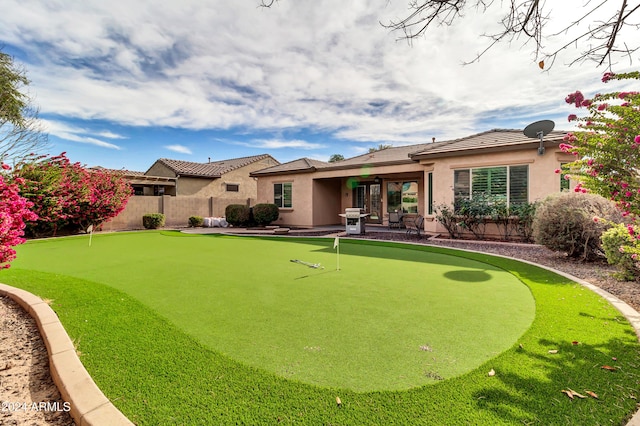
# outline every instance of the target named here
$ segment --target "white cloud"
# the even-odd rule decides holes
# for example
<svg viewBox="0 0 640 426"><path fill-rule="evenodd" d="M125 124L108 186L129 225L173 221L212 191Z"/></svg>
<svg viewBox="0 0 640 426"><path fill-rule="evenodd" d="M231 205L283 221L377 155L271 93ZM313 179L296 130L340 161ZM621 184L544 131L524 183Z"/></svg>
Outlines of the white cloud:
<svg viewBox="0 0 640 426"><path fill-rule="evenodd" d="M163 2L162 7L122 0L80 2L56 7L45 1L8 0L0 17L0 39L26 52L27 68L42 113L88 120L105 120L124 125L204 129L243 129L276 133L301 127L327 132L349 141L402 144L462 136L494 126L525 125L543 115L566 128L566 115L573 111L562 101L568 92L580 89L593 95L601 85L594 67L563 67L564 55L549 72L540 72L528 46L521 48L519 42L497 45L476 64L461 66L487 47L488 41L477 36L484 32L491 33L500 17L500 8L494 7L485 14L469 13L455 25L435 28L410 46L378 24L407 14L406 2L344 1L302 2L283 0L270 9L258 8L258 2L199 1ZM119 147L95 138L120 139L113 133L58 129L58 137L115 149ZM251 145L270 149L293 148L307 150L322 149L327 145L296 140L263 139Z"/></svg>
<svg viewBox="0 0 640 426"><path fill-rule="evenodd" d="M268 140L253 140L248 143L241 142L237 142L234 144L250 147L262 148L267 149L279 149L292 148L306 150L312 150L322 148L326 146L322 144L312 143L306 141L300 140L271 139L270 139Z"/></svg>
<svg viewBox="0 0 640 426"><path fill-rule="evenodd" d="M125 139L128 137L121 135L117 134L107 130L102 130L104 131L99 131L95 134L98 136L110 139Z"/></svg>
<svg viewBox="0 0 640 426"><path fill-rule="evenodd" d="M192 154L192 150L187 147L182 145L176 145L178 144L174 145L170 145L164 147L167 149L178 153L185 154Z"/></svg>
<svg viewBox="0 0 640 426"><path fill-rule="evenodd" d="M58 138L79 143L88 144L103 148L118 150L123 149L119 146L108 142L103 141L90 135L96 135L113 139L121 139L125 137L109 132L98 132L96 133L88 129L67 124L59 121L42 119L41 121L47 133Z"/></svg>

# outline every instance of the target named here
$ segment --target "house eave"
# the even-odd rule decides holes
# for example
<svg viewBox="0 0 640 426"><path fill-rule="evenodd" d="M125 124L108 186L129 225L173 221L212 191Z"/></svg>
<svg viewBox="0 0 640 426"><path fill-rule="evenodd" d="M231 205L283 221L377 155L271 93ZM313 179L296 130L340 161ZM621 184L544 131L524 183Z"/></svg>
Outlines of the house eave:
<svg viewBox="0 0 640 426"><path fill-rule="evenodd" d="M407 159L387 161L383 162L376 162L372 163L364 162L355 164L343 165L329 166L320 168L319 171L349 170L350 169L359 169L364 166L377 167L412 164L416 162L408 157Z"/></svg>
<svg viewBox="0 0 640 426"><path fill-rule="evenodd" d="M181 173L177 174L176 178L182 178L186 177L190 178L211 179L218 179L222 177L220 174L216 175L208 175L194 174L184 173Z"/></svg>
<svg viewBox="0 0 640 426"><path fill-rule="evenodd" d="M316 167L310 167L312 168L293 170L278 171L270 172L264 172L262 171L252 172L248 175L251 177L256 177L256 178L269 176L288 175L306 173L312 173L318 170Z"/></svg>
<svg viewBox="0 0 640 426"><path fill-rule="evenodd" d="M529 150L537 150L540 145L539 141L531 142L510 145L494 146L488 147L451 150L443 152L431 153L419 153L411 154L411 158L415 161L422 161L440 158L446 158L473 155L479 155L503 152L509 152ZM544 148L550 148L557 147L560 141L544 141Z"/></svg>

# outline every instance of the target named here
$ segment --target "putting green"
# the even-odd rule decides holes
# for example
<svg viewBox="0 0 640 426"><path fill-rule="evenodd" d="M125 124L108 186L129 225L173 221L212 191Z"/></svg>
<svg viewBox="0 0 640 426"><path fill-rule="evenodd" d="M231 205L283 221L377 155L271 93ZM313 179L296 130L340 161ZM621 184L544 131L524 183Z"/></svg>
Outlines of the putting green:
<svg viewBox="0 0 640 426"><path fill-rule="evenodd" d="M535 315L535 304L529 289L510 273L484 263L409 247L372 244L342 240L340 246L340 271L336 270L337 255L331 239L268 239L210 236L179 236L171 233L147 232L94 236L91 247L85 237L37 241L21 246L13 267L67 275L110 286L128 293L210 348L241 362L293 380L324 387L348 388L356 391L403 390L460 375L475 368L512 346L531 324ZM324 269L310 268L291 259L324 265Z"/></svg>

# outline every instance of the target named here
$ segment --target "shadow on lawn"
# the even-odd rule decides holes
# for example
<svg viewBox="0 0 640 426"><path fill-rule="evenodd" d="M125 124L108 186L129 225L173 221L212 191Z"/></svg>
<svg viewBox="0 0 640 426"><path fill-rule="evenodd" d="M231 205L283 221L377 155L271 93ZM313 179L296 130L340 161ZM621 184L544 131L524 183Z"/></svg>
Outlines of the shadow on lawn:
<svg viewBox="0 0 640 426"><path fill-rule="evenodd" d="M495 383L475 392L474 397L477 409L490 411L501 419L520 424L555 420L554 424L625 424L628 417L619 422L621 411L631 416L636 407L640 377L638 370L639 353L633 337L628 340L612 339L603 344L593 345L577 342L559 342L540 339L534 350L528 350L524 347L517 349L513 365L504 364L496 367ZM572 400L563 390L572 390L585 397L574 396ZM590 396L589 392L596 394L597 398Z"/></svg>
<svg viewBox="0 0 640 426"><path fill-rule="evenodd" d="M479 282L488 281L492 279L491 275L484 271L474 270L455 270L446 272L442 275L451 280L465 282Z"/></svg>

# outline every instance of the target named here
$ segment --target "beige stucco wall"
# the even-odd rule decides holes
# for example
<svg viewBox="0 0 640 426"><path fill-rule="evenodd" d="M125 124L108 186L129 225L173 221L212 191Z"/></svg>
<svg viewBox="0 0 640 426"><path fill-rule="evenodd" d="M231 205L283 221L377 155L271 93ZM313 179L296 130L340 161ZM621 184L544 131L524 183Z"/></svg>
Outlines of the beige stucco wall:
<svg viewBox="0 0 640 426"><path fill-rule="evenodd" d="M313 207L312 202L313 189L312 178L313 174L308 173L303 174L287 175L271 177L262 177L257 180L257 203L274 203L274 184L279 183L292 183L292 208L281 208L279 211L279 219L274 223L278 225L297 227L313 227Z"/></svg>
<svg viewBox="0 0 640 426"><path fill-rule="evenodd" d="M190 216L212 217L224 217L226 205L237 203L236 199L193 196L131 196L125 208L117 217L102 225L103 231L110 231L134 229L142 229L142 215L149 213L162 213L166 215L166 227L186 227ZM249 198L250 206L255 204L255 198ZM243 205L247 200L242 201Z"/></svg>
<svg viewBox="0 0 640 426"><path fill-rule="evenodd" d="M158 162L155 162L151 167L145 174L149 176L170 177L176 177L175 173L165 165Z"/></svg>
<svg viewBox="0 0 640 426"><path fill-rule="evenodd" d="M102 230L106 231L110 231L134 229L143 229L142 218L144 214L153 213L162 213L166 215L166 227L187 227L189 216L213 216L212 211L213 200L209 198L197 197L171 196L132 196L129 200L124 210L116 217L102 225Z"/></svg>
<svg viewBox="0 0 640 426"><path fill-rule="evenodd" d="M353 192L348 185L349 178L355 178L361 181L371 181L376 177L381 179L382 213L386 216L387 209L386 190L388 182L416 180L419 187L419 214L425 216L425 229L434 232L447 232L428 213L427 177L429 172L433 172L433 200L436 205L453 205L453 181L455 169L514 165L529 165L529 202L541 200L552 193L560 191L560 176L553 171L559 168L561 163L573 161L573 157L563 153L557 148L549 147L543 156L538 155L536 149L530 149L486 154L439 158L434 160L398 165L392 165L368 168L364 176L359 169L323 171L318 172L259 177L257 186L258 202L273 202L273 183L293 182L293 209L280 209L279 225L308 227L344 223L344 220L331 221L334 215L353 205ZM335 199L334 191L339 192L339 202Z"/></svg>
<svg viewBox="0 0 640 426"><path fill-rule="evenodd" d="M226 173L217 179L188 177L182 176L178 178L177 185L177 192L179 195L224 198L235 200L235 203L245 203L247 199L256 197L257 193L257 179L249 176L249 173L260 170L277 164L272 158L269 157L264 159ZM226 184L231 184L238 185L239 192L230 192L226 191Z"/></svg>
<svg viewBox="0 0 640 426"><path fill-rule="evenodd" d="M315 226L332 225L340 223L341 221L339 214L343 212L341 193L343 192L340 180L332 179L313 180L313 201L315 205L312 212L313 218L313 222Z"/></svg>
<svg viewBox="0 0 640 426"><path fill-rule="evenodd" d="M485 167L519 165L529 165L529 202L538 201L553 193L560 191L560 175L553 172L563 163L573 161L573 157L563 153L558 148L547 148L545 155L538 155L536 150L526 150L459 157L440 158L430 161L424 160L425 174L429 171L433 171L433 198L435 204L452 205L454 197L453 186L454 170L459 169ZM434 216L424 215L426 219L425 224L425 230L436 232L446 232L443 227L433 220ZM421 190L423 206L423 211L427 211L428 200L425 192Z"/></svg>
<svg viewBox="0 0 640 426"><path fill-rule="evenodd" d="M378 176L382 182L382 214L386 214L386 181L419 180L420 191L424 191L422 179L424 166L414 163L391 166L373 167L367 169L365 174L362 169L321 171L313 173L302 173L277 176L263 176L258 179L257 192L257 203L274 203L273 184L292 182L292 201L293 207L289 209L280 209L280 219L275 223L283 226L304 227L343 224L344 220L338 214L343 213L346 208L353 206L353 191L349 184L349 179L356 179L361 182L371 182Z"/></svg>

